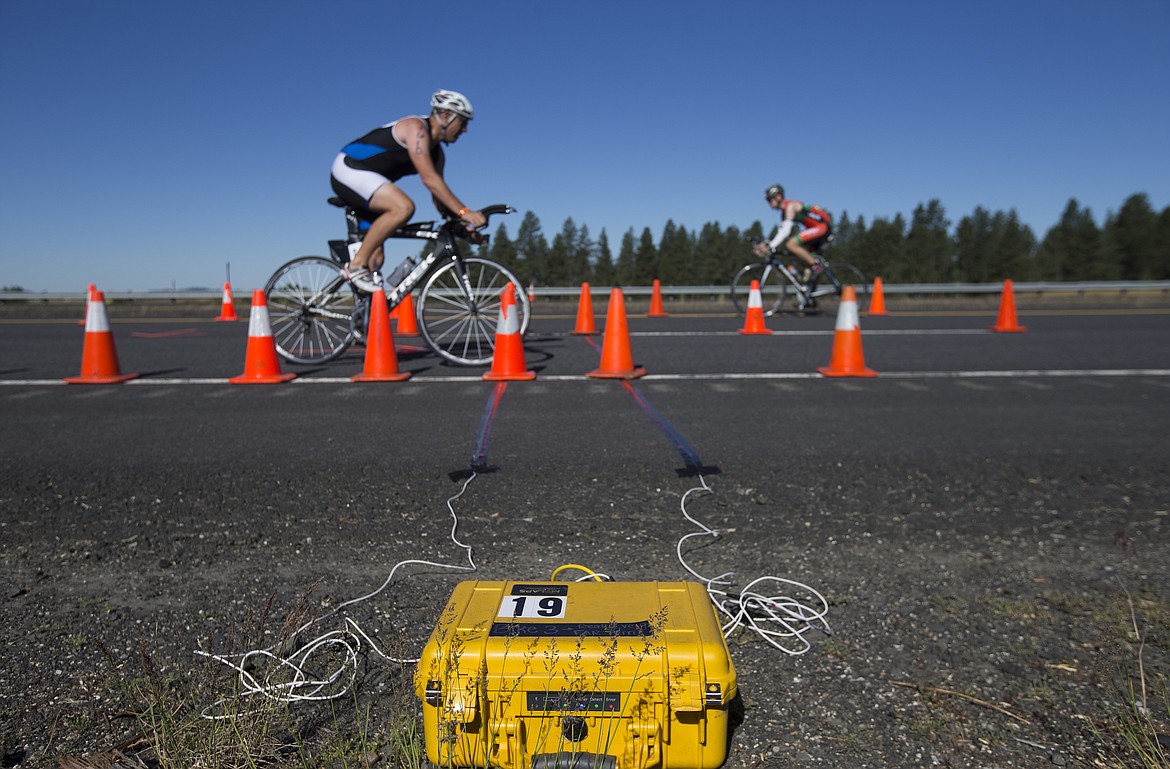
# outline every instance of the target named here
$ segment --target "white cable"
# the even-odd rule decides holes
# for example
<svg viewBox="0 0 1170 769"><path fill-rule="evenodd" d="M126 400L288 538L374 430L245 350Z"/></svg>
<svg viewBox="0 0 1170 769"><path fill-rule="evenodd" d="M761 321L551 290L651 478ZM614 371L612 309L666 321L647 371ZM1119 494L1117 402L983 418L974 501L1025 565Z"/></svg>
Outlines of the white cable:
<svg viewBox="0 0 1170 769"><path fill-rule="evenodd" d="M307 642L293 653L283 657L274 652L279 643L266 648L233 655L219 655L197 650L196 654L216 661L236 671L241 689L236 699L243 700L253 696L262 696L278 702L297 702L335 699L348 693L357 675L363 644L388 662L406 664L417 662L417 658L398 659L387 656L353 619L345 617L341 628L327 632ZM460 542L456 536L459 520L452 503L461 497L477 474L473 470L457 494L447 499L446 503L452 518L450 539L466 552L469 565L463 566L420 560L405 560L395 564L380 587L365 595L343 602L330 611L301 625L288 638L294 638L309 628L334 616L344 609L377 596L390 584L399 568L406 565L422 565L457 571L473 572L477 570L471 547ZM205 708L201 715L207 720L220 720L249 714L256 711L216 713L232 700L224 698ZM318 659L328 653L340 654L340 658L329 674L314 676L309 669L327 666ZM248 670L249 663L267 670L259 679Z"/></svg>
<svg viewBox="0 0 1170 769"><path fill-rule="evenodd" d="M708 594L717 610L728 618L722 627L725 638L741 627L749 628L774 647L790 655L802 655L812 648L805 635L815 629L828 634L832 632L827 620L828 603L821 593L802 583L779 577L765 576L755 579L736 595L719 588L737 585L735 572L727 572L711 578L701 575L687 564L683 556L684 544L692 538L701 536L720 537L720 532L707 526L690 515L687 509L687 501L692 494L702 492L714 494L700 474L700 486L689 489L683 496L680 504L684 517L701 530L680 537L676 549L680 564L691 574L706 584ZM763 586L769 584L782 591L771 596L762 592Z"/></svg>

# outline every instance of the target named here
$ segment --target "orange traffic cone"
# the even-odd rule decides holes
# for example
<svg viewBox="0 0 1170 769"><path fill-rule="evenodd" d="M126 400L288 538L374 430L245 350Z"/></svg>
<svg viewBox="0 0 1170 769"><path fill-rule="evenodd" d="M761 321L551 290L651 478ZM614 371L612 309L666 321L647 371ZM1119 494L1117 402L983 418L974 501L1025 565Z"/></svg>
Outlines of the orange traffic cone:
<svg viewBox="0 0 1170 769"><path fill-rule="evenodd" d="M381 291L377 291L372 294L370 313L366 339L366 349L363 372L351 377L352 382L377 382L402 381L410 378L413 372L400 372L390 324L388 308L385 293Z"/></svg>
<svg viewBox="0 0 1170 769"><path fill-rule="evenodd" d="M397 324L397 332L401 335L415 336L419 334L419 332L413 300L411 294L407 293L395 308Z"/></svg>
<svg viewBox="0 0 1170 769"><path fill-rule="evenodd" d="M658 279L654 279L652 285L652 292L650 308L647 317L668 317L668 313L664 310L660 282Z"/></svg>
<svg viewBox="0 0 1170 769"><path fill-rule="evenodd" d="M990 331L1002 333L1019 333L1026 332L1026 328L1018 324L1015 304L1013 283L1011 279L1006 279L1003 284L1000 307L996 325L989 328Z"/></svg>
<svg viewBox="0 0 1170 769"><path fill-rule="evenodd" d="M507 381L532 380L537 376L535 371L525 369L523 345L515 301L515 286L509 281L502 293L491 371L485 373L482 378L489 381Z"/></svg>
<svg viewBox="0 0 1170 769"><path fill-rule="evenodd" d="M874 278L873 290L867 315L872 316L884 316L888 314L885 307L884 298L883 279L879 276Z"/></svg>
<svg viewBox="0 0 1170 769"><path fill-rule="evenodd" d="M595 325L595 321L592 307L590 286L588 282L581 283L581 289L576 324L576 328L570 333L580 335L594 335L598 333Z"/></svg>
<svg viewBox="0 0 1170 769"><path fill-rule="evenodd" d="M535 285L534 281L530 281L528 289L528 298L530 304L534 302L536 298L535 289Z"/></svg>
<svg viewBox="0 0 1170 769"><path fill-rule="evenodd" d="M109 384L118 383L137 378L139 373L122 374L118 363L115 345L104 302L104 294L91 285L91 289L87 303L87 312L81 369L79 376L63 379L68 384Z"/></svg>
<svg viewBox="0 0 1170 769"><path fill-rule="evenodd" d="M292 373L285 374L281 372L271 328L265 294L262 289L257 289L253 293L250 317L248 345L246 355L245 369L242 374L227 380L232 384L269 384L287 382L297 377Z"/></svg>
<svg viewBox="0 0 1170 769"><path fill-rule="evenodd" d="M623 292L619 287L611 290L608 307L606 326L604 334L600 368L587 372L587 376L597 378L634 379L646 375L646 369L634 366L628 335L628 331Z"/></svg>
<svg viewBox="0 0 1170 769"><path fill-rule="evenodd" d="M762 298L758 280L752 280L750 284L749 295L744 327L738 332L742 334L772 334L773 332L766 327L762 305Z"/></svg>
<svg viewBox="0 0 1170 769"><path fill-rule="evenodd" d="M220 315L213 320L218 321L237 321L238 317L234 308L234 303L231 290L230 282L225 282L224 287Z"/></svg>
<svg viewBox="0 0 1170 769"><path fill-rule="evenodd" d="M877 377L877 372L867 368L864 363L855 289L848 285L844 287L834 334L834 343L831 360L828 367L818 367L818 371L825 376L838 377Z"/></svg>

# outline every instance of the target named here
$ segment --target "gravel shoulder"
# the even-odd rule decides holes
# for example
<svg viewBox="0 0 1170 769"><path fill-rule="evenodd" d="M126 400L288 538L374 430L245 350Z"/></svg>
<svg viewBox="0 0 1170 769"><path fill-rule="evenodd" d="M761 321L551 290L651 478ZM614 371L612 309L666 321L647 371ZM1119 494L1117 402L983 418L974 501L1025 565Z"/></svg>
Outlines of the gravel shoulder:
<svg viewBox="0 0 1170 769"><path fill-rule="evenodd" d="M732 565L741 578L772 574L806 582L827 595L833 635L813 634L810 653L789 657L744 633L730 637L743 708L731 741L730 767L793 766L916 767L1027 767L1091 763L1108 750L1094 730L1123 702L1121 688L1136 664L1127 590L1149 634L1145 651L1148 672L1165 671L1170 577L1167 467L1094 467L1092 478L1055 460L1034 466L882 467L863 484L843 469L815 490L790 481L804 469L714 476L714 494L691 497L687 511L724 535L687 555L692 568L714 575ZM447 477L422 474L305 504L322 487L339 483L336 475L290 478L270 470L206 478L178 473L164 481L129 470L117 479L49 470L34 478L3 477L3 582L2 616L9 640L1 667L3 766L44 766L66 754L81 755L133 743L135 732L128 682L153 671L191 682L215 678L194 650L226 651L268 641L311 586L310 610L319 612L374 589L404 556L459 564L463 554L448 540L446 499L459 490ZM561 563L582 562L624 580L683 578L672 554L677 538L693 530L677 510L685 484L651 490L606 476L544 492L523 477L478 476L459 500L461 541L474 543L480 579L544 578ZM353 616L394 654L418 653L458 575L406 570L387 590L354 609ZM389 707L404 700L409 674L369 660L358 702L374 708L369 718L390 720ZM596 509L598 496L612 500L611 513L580 517L575 499ZM245 502L258 496L268 500L262 510ZM184 493L196 485L216 493Z"/></svg>

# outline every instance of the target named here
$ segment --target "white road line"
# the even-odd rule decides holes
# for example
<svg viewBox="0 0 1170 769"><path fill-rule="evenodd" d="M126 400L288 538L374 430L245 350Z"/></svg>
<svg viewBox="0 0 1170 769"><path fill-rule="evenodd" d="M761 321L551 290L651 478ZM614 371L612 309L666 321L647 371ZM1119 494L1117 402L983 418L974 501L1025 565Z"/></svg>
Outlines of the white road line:
<svg viewBox="0 0 1170 769"><path fill-rule="evenodd" d="M1050 370L1028 369L1022 370L929 371L880 371L878 379L975 379L998 378L1067 378L1170 377L1170 369L1066 369ZM817 372L762 372L747 373L647 374L635 382L698 381L761 381L827 379ZM228 385L228 378L141 378L116 385L123 387L141 387L159 385ZM470 384L483 382L480 376L435 376L410 379L410 385L439 384ZM0 386L16 387L61 386L65 384L62 380L52 379L8 380L0 379ZM290 385L352 384L349 377L305 377L291 380ZM604 383L584 375L550 375L540 377L540 382L591 382L604 389ZM116 386L73 385L80 392L86 390L106 390ZM1150 384L1163 385L1159 380ZM252 388L264 386L247 385Z"/></svg>
<svg viewBox="0 0 1170 769"><path fill-rule="evenodd" d="M939 335L989 335L994 333L987 329L931 329L917 330L907 329L867 330L862 326L863 336L916 336ZM632 337L678 337L741 336L738 330L733 331L701 332L639 331L627 332ZM819 330L788 330L772 329L772 337L823 336L830 336L834 334L834 328Z"/></svg>

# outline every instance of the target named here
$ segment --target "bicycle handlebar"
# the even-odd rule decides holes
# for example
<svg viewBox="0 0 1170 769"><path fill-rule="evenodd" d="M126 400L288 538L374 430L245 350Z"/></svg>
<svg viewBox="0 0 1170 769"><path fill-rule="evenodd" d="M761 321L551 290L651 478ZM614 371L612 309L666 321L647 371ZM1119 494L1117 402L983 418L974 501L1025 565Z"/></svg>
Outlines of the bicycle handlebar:
<svg viewBox="0 0 1170 769"><path fill-rule="evenodd" d="M498 214L508 214L513 213L517 210L507 204L492 204L481 209L481 213L486 217Z"/></svg>
<svg viewBox="0 0 1170 769"><path fill-rule="evenodd" d="M417 238L432 239L436 237L438 229L449 227L462 229L466 233L470 233L459 217L452 215L443 220L441 227L436 228L436 221L424 221L408 223L389 234L388 238ZM480 212L488 219L493 215L515 213L516 209L507 204L495 204L484 207Z"/></svg>

